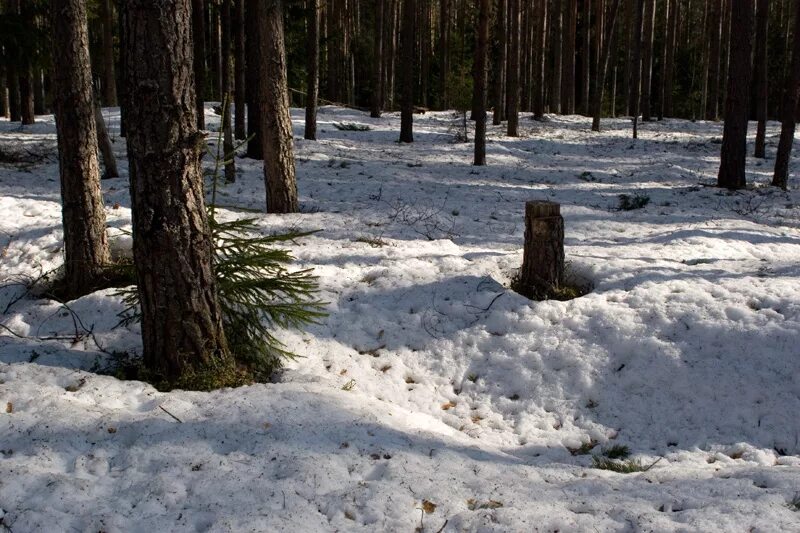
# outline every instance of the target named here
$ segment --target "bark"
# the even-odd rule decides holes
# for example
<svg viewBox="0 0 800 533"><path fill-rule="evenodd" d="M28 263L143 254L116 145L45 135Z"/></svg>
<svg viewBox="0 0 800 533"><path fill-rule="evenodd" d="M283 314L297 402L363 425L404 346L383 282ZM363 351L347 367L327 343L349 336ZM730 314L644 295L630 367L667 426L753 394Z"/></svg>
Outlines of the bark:
<svg viewBox="0 0 800 533"><path fill-rule="evenodd" d="M20 120L23 125L35 124L34 97L32 71L30 65L26 64L20 71L19 76L20 110Z"/></svg>
<svg viewBox="0 0 800 533"><path fill-rule="evenodd" d="M748 122L748 108L751 77L751 61L753 34L753 2L749 0L732 0L732 27L730 45L731 51L727 94L720 167L718 177L718 186L737 190L746 186L745 168L746 158L746 138Z"/></svg>
<svg viewBox="0 0 800 533"><path fill-rule="evenodd" d="M259 35L262 31L255 16L261 0L245 0L245 7L246 57L246 87L248 140L246 154L249 159L263 160L263 153L261 127L261 120L259 72L261 61L258 50L258 44Z"/></svg>
<svg viewBox="0 0 800 533"><path fill-rule="evenodd" d="M245 58L245 15L244 6L245 0L235 0L235 12L233 29L234 33L234 102L235 112L234 135L237 140L243 140L247 138L246 129L246 84L245 73L246 69Z"/></svg>
<svg viewBox="0 0 800 533"><path fill-rule="evenodd" d="M533 110L535 119L540 120L544 117L546 85L545 70L545 56L547 41L546 37L547 33L547 24L546 24L548 12L547 8L548 0L536 0L536 26L534 32L535 51L533 61Z"/></svg>
<svg viewBox="0 0 800 533"><path fill-rule="evenodd" d="M562 43L563 39L562 26L562 18L563 12L559 0L554 0L552 6L551 14L552 18L551 22L552 60L550 91L550 112L559 114L561 106L561 90L562 68Z"/></svg>
<svg viewBox="0 0 800 533"><path fill-rule="evenodd" d="M106 220L100 184L100 171L97 156L97 138L95 126L86 7L84 0L51 0L54 98L58 145L65 255L64 283L68 299L92 291L100 280L109 257L106 233Z"/></svg>
<svg viewBox="0 0 800 533"><path fill-rule="evenodd" d="M373 39L373 67L371 109L370 116L373 118L379 118L382 112L383 104L382 98L383 94L383 66L384 62L383 55L383 45L384 35L383 28L384 24L385 0L375 0L375 25Z"/></svg>
<svg viewBox="0 0 800 533"><path fill-rule="evenodd" d="M486 165L486 145L485 141L487 116L487 93L486 89L488 45L489 35L490 0L477 0L478 6L478 18L476 46L476 56L478 60L474 83L479 95L479 109L476 117L474 155L474 165L481 166Z"/></svg>
<svg viewBox="0 0 800 533"><path fill-rule="evenodd" d="M193 62L196 90L196 100L195 104L196 108L197 126L199 130L205 129L204 106L204 97L206 82L206 73L205 60L206 54L205 31L205 0L192 0L192 21L193 43L194 48L193 53Z"/></svg>
<svg viewBox="0 0 800 533"><path fill-rule="evenodd" d="M593 131L600 131L600 120L603 96L604 92L605 80L610 54L612 48L614 31L620 0L612 0L605 15L605 22L604 26L605 34L601 40L602 44L599 63L596 74L592 105L592 115L593 119L592 126ZM612 99L612 110L613 108L613 97Z"/></svg>
<svg viewBox="0 0 800 533"><path fill-rule="evenodd" d="M114 61L113 30L114 25L113 8L110 0L100 0L100 14L102 22L102 48L103 78L103 104L112 107L117 106L117 100L116 79Z"/></svg>
<svg viewBox="0 0 800 533"><path fill-rule="evenodd" d="M222 68L220 12L219 7L216 3L209 3L208 8L209 32L210 39L207 51L210 65L211 81L211 90L209 94L211 100L222 100Z"/></svg>
<svg viewBox="0 0 800 533"><path fill-rule="evenodd" d="M781 131L773 176L772 185L784 189L788 187L788 169L794 138L796 119L796 112L800 90L800 2L795 2L795 10L794 19L795 25L792 50L791 65L785 84L781 115Z"/></svg>
<svg viewBox="0 0 800 533"><path fill-rule="evenodd" d="M641 81L641 101L640 106L643 122L649 122L651 119L651 100L652 78L653 48L654 21L655 13L655 0L645 0L645 7L643 19L642 36Z"/></svg>
<svg viewBox="0 0 800 533"><path fill-rule="evenodd" d="M574 114L575 110L575 96L576 56L575 52L576 38L577 0L564 0L563 4L564 8L564 41L562 47L561 113L568 115Z"/></svg>
<svg viewBox="0 0 800 533"><path fill-rule="evenodd" d="M192 73L192 32L190 0L127 0L124 4L127 44L125 50L128 120L128 142L129 161L132 168L131 193L133 216L134 251L140 305L144 363L152 372L173 382L183 376L218 365L229 358L212 265L213 245L204 202L203 177L200 161L204 137L196 128L194 79Z"/></svg>
<svg viewBox="0 0 800 533"><path fill-rule="evenodd" d="M537 299L543 299L549 297L563 285L564 279L565 258L564 249L564 222L560 212L560 205L556 203L547 201L530 201L526 203L525 216L525 238L523 264L520 273L520 288L526 296Z"/></svg>
<svg viewBox="0 0 800 533"><path fill-rule="evenodd" d="M7 118L9 117L8 85L6 73L6 66L3 62L0 66L0 116Z"/></svg>
<svg viewBox="0 0 800 533"><path fill-rule="evenodd" d="M581 62L580 76L581 82L581 96L580 105L581 113L586 116L590 116L590 93L591 59L592 55L590 41L590 21L591 5L593 1L596 4L601 4L602 0L584 0L581 12L582 24L581 30L582 52L580 56Z"/></svg>
<svg viewBox="0 0 800 533"><path fill-rule="evenodd" d="M9 113L11 123L21 121L21 110L19 68L17 58L20 53L17 48L16 44L13 40L7 44L6 55L8 59L6 65L6 75L8 91ZM19 0L6 0L6 8L5 13L12 15L19 15Z"/></svg>
<svg viewBox="0 0 800 533"><path fill-rule="evenodd" d="M441 96L442 100L442 110L449 109L450 103L448 85L448 80L450 69L450 56L449 52L450 34L450 0L440 0L440 30L439 41L440 67L440 71L442 92Z"/></svg>
<svg viewBox="0 0 800 533"><path fill-rule="evenodd" d="M99 101L95 98L94 105L94 117L97 134L98 148L102 156L103 164L105 171L102 177L104 179L119 178L119 173L117 167L116 158L113 151L113 147L102 113Z"/></svg>
<svg viewBox="0 0 800 533"><path fill-rule="evenodd" d="M307 0L307 42L306 46L307 62L307 85L304 138L308 140L317 140L317 108L319 81L319 0Z"/></svg>
<svg viewBox="0 0 800 533"><path fill-rule="evenodd" d="M678 22L679 10L678 12L679 0L667 0L667 28L664 46L664 57L662 83L661 118L673 116L674 69L675 51L678 42L676 38L676 33Z"/></svg>
<svg viewBox="0 0 800 533"><path fill-rule="evenodd" d="M705 113L705 120L717 120L718 116L718 105L720 78L719 74L720 66L721 13L721 0L710 0L709 6L708 33L709 37L707 69L707 91ZM752 8L752 0L750 1L751 6Z"/></svg>
<svg viewBox="0 0 800 533"><path fill-rule="evenodd" d="M293 213L299 211L293 148L293 133L289 107L283 20L283 5L281 0L257 1L253 15L261 31L257 32L255 44L260 62L258 73L262 143L268 213Z"/></svg>
<svg viewBox="0 0 800 533"><path fill-rule="evenodd" d="M765 140L768 100L768 61L767 48L769 5L769 0L757 0L755 50L754 67L756 102L756 118L758 122L754 156L758 158L765 158Z"/></svg>
<svg viewBox="0 0 800 533"><path fill-rule="evenodd" d="M403 14L401 38L401 91L401 123L400 142L413 143L413 112L414 78L415 71L414 67L415 29L416 0L403 0Z"/></svg>
<svg viewBox="0 0 800 533"><path fill-rule="evenodd" d="M220 76L221 80L221 97L222 111L221 122L223 134L223 151L221 155L224 159L224 173L226 183L231 183L235 181L235 155L233 137L231 112L232 102L232 76L231 33L231 4L232 0L221 0L220 11L221 44L220 48L221 68Z"/></svg>
<svg viewBox="0 0 800 533"><path fill-rule="evenodd" d="M630 68L631 76L629 88L630 89L629 100L631 103L631 107L630 111L633 119L633 128L632 135L634 139L638 138L638 121L640 102L641 47L644 0L635 0L634 17L634 22L632 38L634 45L631 55L631 64Z"/></svg>
<svg viewBox="0 0 800 533"><path fill-rule="evenodd" d="M42 115L47 113L45 90L44 83L44 71L38 68L34 70L33 84L34 90L34 115ZM0 113L2 113L1 109Z"/></svg>
<svg viewBox="0 0 800 533"><path fill-rule="evenodd" d="M509 28L510 40L508 52L508 74L507 78L508 88L508 112L507 135L513 137L518 137L520 86L520 17L519 0L509 0Z"/></svg>
<svg viewBox="0 0 800 533"><path fill-rule="evenodd" d="M506 118L507 72L507 54L508 48L507 44L508 36L507 18L508 12L506 0L497 0L495 29L497 45L494 61L494 98L493 125L499 125Z"/></svg>

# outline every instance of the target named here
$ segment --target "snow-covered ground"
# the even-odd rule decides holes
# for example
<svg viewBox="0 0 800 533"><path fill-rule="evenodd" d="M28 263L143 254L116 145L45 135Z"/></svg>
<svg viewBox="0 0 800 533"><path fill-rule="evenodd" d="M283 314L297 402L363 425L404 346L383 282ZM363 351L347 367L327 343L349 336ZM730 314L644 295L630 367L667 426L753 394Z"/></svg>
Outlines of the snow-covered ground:
<svg viewBox="0 0 800 533"><path fill-rule="evenodd" d="M159 393L148 385L90 373L108 363L107 353L138 350L138 327L117 327L122 304L111 289L63 305L26 296L22 282L57 267L61 259L60 203L53 117L25 129L0 120L0 322L0 512L0 531L414 531L800 531L800 192L768 188L779 125L768 125L768 161L748 160L749 190L734 193L705 186L715 181L722 124L671 120L643 125L638 142L629 139L629 121L604 120L605 133L591 134L586 117L551 117L542 124L523 118L521 139L511 139L491 127L486 168L471 167L472 145L453 143L455 117L444 112L416 116L414 145L398 145L399 116L371 119L361 112L327 107L320 110L320 142L302 141L302 110L294 110L301 215L260 215L262 230L317 229L322 231L293 245L298 267L314 267L331 315L319 326L282 335L291 349L303 356L271 383L209 393ZM524 201L539 198L562 202L570 275L593 285L592 293L570 302L530 302L507 288L521 262ZM239 179L223 192L224 216L251 216L266 205L260 164L237 158ZM115 253L129 252L130 205L125 176L102 182ZM592 467L592 455L614 444L625 445L647 470L626 475ZM640 210L616 211L619 194L646 195L650 204ZM369 125L370 131L340 131L333 126L341 121ZM125 174L124 142L115 145ZM106 110L115 132L118 113Z"/></svg>

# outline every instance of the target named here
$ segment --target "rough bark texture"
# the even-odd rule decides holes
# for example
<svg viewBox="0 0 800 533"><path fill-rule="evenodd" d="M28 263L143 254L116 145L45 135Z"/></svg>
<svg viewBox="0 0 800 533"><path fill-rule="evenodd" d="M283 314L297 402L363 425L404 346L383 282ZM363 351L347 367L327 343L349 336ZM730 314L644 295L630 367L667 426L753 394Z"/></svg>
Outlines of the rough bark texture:
<svg viewBox="0 0 800 533"><path fill-rule="evenodd" d="M231 29L231 6L232 0L221 0L220 8L221 44L220 50L221 64L221 83L222 113L221 122L223 133L223 150L222 155L225 161L224 172L226 183L231 183L235 181L235 157L231 115L232 101L232 66L231 43L232 38Z"/></svg>
<svg viewBox="0 0 800 533"><path fill-rule="evenodd" d="M507 135L513 137L518 137L520 86L520 19L519 0L509 0L509 30L510 38L508 52L508 74L507 78L508 88L508 110Z"/></svg>
<svg viewBox="0 0 800 533"><path fill-rule="evenodd" d="M234 103L235 110L234 135L237 140L243 140L247 138L246 129L246 90L245 71L246 67L245 62L245 21L244 0L235 0L235 9L233 30L235 34L234 41Z"/></svg>
<svg viewBox="0 0 800 533"><path fill-rule="evenodd" d="M197 128L201 130L205 129L204 106L204 92L206 84L206 71L205 64L206 48L205 25L205 0L192 0L192 21L193 43L194 48L193 53L193 63L195 82Z"/></svg>
<svg viewBox="0 0 800 533"><path fill-rule="evenodd" d="M128 0L121 5L127 12L125 17L127 44L125 49L128 120L128 154L132 169L131 194L133 213L134 254L142 319L143 354L145 365L153 372L173 382L183 376L218 365L229 357L212 267L212 241L205 208L202 170L200 165L203 137L196 127L194 76L192 70L192 46L191 0Z"/></svg>
<svg viewBox="0 0 800 533"><path fill-rule="evenodd" d="M260 34L264 32L259 26L256 16L259 8L260 0L246 0L245 4L246 60L246 86L248 142L246 154L248 158L259 160L263 159L263 152L261 128L260 89L260 78L259 71L262 62L259 53L258 40Z"/></svg>
<svg viewBox="0 0 800 533"><path fill-rule="evenodd" d="M401 122L400 142L413 143L413 116L414 84L415 38L416 0L403 0L403 9L401 43Z"/></svg>
<svg viewBox="0 0 800 533"><path fill-rule="evenodd" d="M103 104L106 106L117 106L117 100L116 79L114 61L113 30L114 24L113 9L111 4L111 0L101 0L100 5L102 25L102 48L103 52L102 56L103 66Z"/></svg>
<svg viewBox="0 0 800 533"><path fill-rule="evenodd" d="M375 23L373 39L373 66L372 91L370 115L373 119L381 116L383 105L383 82L384 78L383 71L383 43L384 31L383 33L385 6L385 0L375 0Z"/></svg>
<svg viewBox="0 0 800 533"><path fill-rule="evenodd" d="M102 275L102 268L109 259L105 224L106 220L100 184L100 171L97 156L97 138L95 126L86 8L84 0L51 0L52 25L54 102L58 143L64 237L65 265L64 280L67 297L90 292Z"/></svg>
<svg viewBox="0 0 800 533"><path fill-rule="evenodd" d="M754 66L756 101L755 115L758 122L754 156L758 158L765 158L765 140L768 100L768 65L767 46L768 28L769 0L757 0L755 51Z"/></svg>
<svg viewBox="0 0 800 533"><path fill-rule="evenodd" d="M562 286L564 277L564 221L560 214L560 204L547 201L530 201L526 203L525 218L525 237L523 264L520 275L520 285L523 293L534 298L546 298Z"/></svg>
<svg viewBox="0 0 800 533"><path fill-rule="evenodd" d="M746 140L751 77L751 61L753 34L753 0L732 0L732 28L730 42L730 58L728 88L726 104L720 167L718 175L718 186L736 189L745 187Z"/></svg>
<svg viewBox="0 0 800 533"><path fill-rule="evenodd" d="M255 44L260 61L258 87L258 95L260 99L260 112L265 181L267 194L267 213L292 213L298 211L297 186L296 184L292 126L289 110L289 104L284 39L282 2L278 0L267 0L263 2L256 2L255 11L252 15L262 30L257 32Z"/></svg>
<svg viewBox="0 0 800 533"><path fill-rule="evenodd" d="M786 190L788 183L788 167L793 144L796 124L796 112L800 90L800 2L795 2L795 26L792 51L791 67L785 83L784 97L781 114L781 133L776 158L772 185Z"/></svg>
<svg viewBox="0 0 800 533"><path fill-rule="evenodd" d="M307 46L306 50L307 58L307 85L304 138L308 140L317 140L317 125L316 121L319 81L319 0L307 0ZM376 59L376 63L380 64L380 59Z"/></svg>
<svg viewBox="0 0 800 533"><path fill-rule="evenodd" d="M478 6L478 20L476 40L476 52L478 60L474 83L479 93L479 107L476 119L474 153L474 165L481 166L486 165L486 146L485 142L487 115L486 109L487 105L486 81L487 75L487 61L489 33L490 0L477 0Z"/></svg>

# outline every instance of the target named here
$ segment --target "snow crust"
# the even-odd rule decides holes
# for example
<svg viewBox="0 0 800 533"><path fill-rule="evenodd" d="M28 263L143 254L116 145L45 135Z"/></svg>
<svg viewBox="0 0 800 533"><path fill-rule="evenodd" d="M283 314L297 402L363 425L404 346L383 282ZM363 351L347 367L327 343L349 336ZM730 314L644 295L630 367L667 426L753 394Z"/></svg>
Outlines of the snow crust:
<svg viewBox="0 0 800 533"><path fill-rule="evenodd" d="M391 113L378 120L356 111L324 106L319 113L319 142L302 141L302 110L293 110L301 214L257 215L262 231L322 230L292 245L298 268L314 267L331 316L307 331L281 334L291 350L303 355L271 383L209 393L158 393L151 386L92 373L109 365L109 353L140 350L138 326L118 326L122 304L110 289L62 305L26 294L24 283L61 264L60 202L53 118L23 128L0 119L0 149L27 162L0 162L0 426L0 531L412 531L744 531L800 531L800 192L768 188L779 125L768 124L767 161L748 160L749 190L732 193L703 185L714 183L722 124L671 120L643 125L638 142L630 140L628 120L603 120L604 133L591 133L587 118L549 116L544 123L523 118L519 140L490 125L487 168L470 166L472 145L452 142L457 118L448 112L415 115L415 144L398 145L399 117ZM524 201L547 198L562 203L570 277L594 286L589 295L567 302L531 302L507 288L522 260ZM114 254L130 254L130 203L122 138L114 144L123 177L102 182ZM249 217L266 205L260 163L237 157L238 179L222 192L222 217ZM594 454L613 444L625 445L648 470L625 475L593 468L589 447ZM619 194L648 196L648 206L634 211L617 211ZM364 123L370 131L339 131L335 123ZM112 132L118 131L118 109L106 109ZM219 124L209 105L207 123Z"/></svg>

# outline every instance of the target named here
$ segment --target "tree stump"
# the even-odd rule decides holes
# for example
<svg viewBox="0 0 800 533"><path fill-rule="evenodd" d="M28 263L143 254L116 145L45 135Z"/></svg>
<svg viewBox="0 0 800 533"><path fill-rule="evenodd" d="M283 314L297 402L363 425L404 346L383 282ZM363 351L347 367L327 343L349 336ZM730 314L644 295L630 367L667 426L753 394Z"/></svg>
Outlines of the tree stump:
<svg viewBox="0 0 800 533"><path fill-rule="evenodd" d="M520 292L532 298L539 299L545 299L553 296L563 284L564 278L564 223L560 213L560 204L554 202L534 200L526 203L524 257L519 283Z"/></svg>

